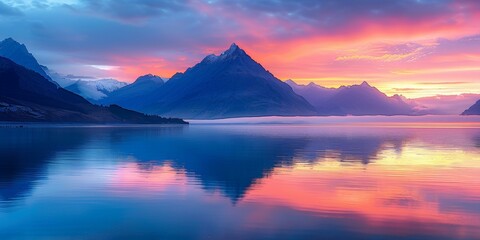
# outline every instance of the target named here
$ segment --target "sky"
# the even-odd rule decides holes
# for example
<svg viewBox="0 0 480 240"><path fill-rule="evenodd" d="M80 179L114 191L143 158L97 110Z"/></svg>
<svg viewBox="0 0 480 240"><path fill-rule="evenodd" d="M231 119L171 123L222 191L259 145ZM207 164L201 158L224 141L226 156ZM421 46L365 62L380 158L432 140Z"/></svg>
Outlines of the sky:
<svg viewBox="0 0 480 240"><path fill-rule="evenodd" d="M176 72L182 72L200 61L210 53L220 54L234 42L281 80L292 79L301 84L312 82L329 87L356 84L367 81L389 95L400 94L409 97L422 97L440 94L480 93L480 1L474 0L298 0L294 1L266 0L189 0L181 1L137 0L0 0L0 38L12 37L16 40L25 44L41 63L58 72L67 75L101 78L114 78L131 83L140 75L151 73L168 78Z"/></svg>

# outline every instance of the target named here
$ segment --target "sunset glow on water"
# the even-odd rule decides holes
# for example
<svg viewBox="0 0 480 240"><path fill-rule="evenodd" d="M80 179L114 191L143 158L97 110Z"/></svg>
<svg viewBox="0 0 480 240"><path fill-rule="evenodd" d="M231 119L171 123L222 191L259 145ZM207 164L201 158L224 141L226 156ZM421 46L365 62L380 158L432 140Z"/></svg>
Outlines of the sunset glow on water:
<svg viewBox="0 0 480 240"><path fill-rule="evenodd" d="M3 128L0 138L0 156L11 161L3 162L0 183L0 238L5 239L50 239L70 237L91 239L104 238L206 238L221 239L228 235L240 239L316 238L321 237L360 239L386 238L391 239L476 239L480 237L480 127L444 127L426 128L353 126L331 127L304 125L258 124L251 125L193 125L186 127L78 127L39 126L21 129ZM36 144L43 139L49 139L49 143L43 147Z"/></svg>

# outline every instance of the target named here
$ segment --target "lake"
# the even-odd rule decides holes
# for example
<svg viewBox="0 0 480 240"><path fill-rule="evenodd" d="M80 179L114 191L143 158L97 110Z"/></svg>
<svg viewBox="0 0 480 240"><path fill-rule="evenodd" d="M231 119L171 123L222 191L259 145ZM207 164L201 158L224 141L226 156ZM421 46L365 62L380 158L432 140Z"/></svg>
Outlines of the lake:
<svg viewBox="0 0 480 240"><path fill-rule="evenodd" d="M396 122L368 124L363 121L352 123L345 122L281 124L269 121L263 123L213 122L206 123L196 122L188 126L119 126L25 125L22 129L9 124L0 128L0 239L252 239L480 239L480 126L476 123L460 123Z"/></svg>

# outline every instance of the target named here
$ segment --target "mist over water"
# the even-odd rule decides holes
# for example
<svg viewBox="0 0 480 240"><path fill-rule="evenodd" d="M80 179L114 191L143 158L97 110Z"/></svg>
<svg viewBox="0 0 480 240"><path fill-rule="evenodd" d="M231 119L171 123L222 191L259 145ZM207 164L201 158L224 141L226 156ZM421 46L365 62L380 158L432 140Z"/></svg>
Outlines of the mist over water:
<svg viewBox="0 0 480 240"><path fill-rule="evenodd" d="M20 128L0 128L0 239L117 239L152 238L173 239L297 239L301 238L386 239L476 239L480 236L480 128L474 124L441 124L434 126L418 124L367 124L348 123L332 124L272 124L273 117L266 120L257 119L255 124L239 124L231 120L226 124L199 124L195 122L189 126L110 126L96 127L39 125ZM294 119L301 121L312 121L299 118Z"/></svg>
<svg viewBox="0 0 480 240"><path fill-rule="evenodd" d="M420 126L429 127L429 124L440 124L446 126L459 128L460 127L476 127L480 126L480 116L476 115L462 116L464 115L435 115L413 116L377 116L330 116L292 117L278 116L252 117L232 118L208 120L187 120L191 123L196 124L279 124L324 125L337 126L345 124L348 125L365 125L381 127L396 125L397 126L402 125L411 127L414 126Z"/></svg>

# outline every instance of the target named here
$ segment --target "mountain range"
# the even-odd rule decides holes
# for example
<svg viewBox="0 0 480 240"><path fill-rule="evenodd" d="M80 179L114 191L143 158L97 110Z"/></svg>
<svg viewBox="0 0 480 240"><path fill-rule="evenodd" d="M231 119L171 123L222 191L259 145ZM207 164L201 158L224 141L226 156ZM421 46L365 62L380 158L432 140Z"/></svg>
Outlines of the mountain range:
<svg viewBox="0 0 480 240"><path fill-rule="evenodd" d="M256 116L299 116L318 115L323 116L338 115L414 115L437 114L460 114L464 101L456 100L449 96L437 97L433 100L443 99L442 108L434 108L430 98L408 99L400 95L388 96L366 82L356 85L344 86L337 88L326 88L313 83L306 85L300 85L291 80L284 81L292 89L293 93L279 80L255 61L243 50L233 43L229 49L219 55L209 55L193 67L188 69L183 73L177 73L167 82L152 82L148 85L140 84L138 80L132 84L111 93L98 102L104 104L116 104L143 112L195 119L207 119Z"/></svg>
<svg viewBox="0 0 480 240"><path fill-rule="evenodd" d="M376 88L371 86L366 81L359 85L345 86L338 88L327 88L311 83L307 85L300 85L291 80L287 80L287 82L297 94L302 96L314 106L319 115L418 115L418 113L413 105L407 103L403 97L396 95L389 97Z"/></svg>
<svg viewBox="0 0 480 240"><path fill-rule="evenodd" d="M64 76L38 63L35 57L30 53L25 45L18 42L11 38L8 38L0 42L0 56L7 58L18 64L38 73L59 87L63 87L82 96L92 102L96 102L100 99L104 98L109 93L127 85L128 84L114 79L94 79L90 80L74 79L73 76Z"/></svg>
<svg viewBox="0 0 480 240"><path fill-rule="evenodd" d="M51 82L35 71L25 68L6 58L0 56L0 83L2 87L0 89L0 121L54 122L76 122L99 123L184 123L183 120L162 118L157 116L147 115L122 108L116 105L112 105L108 107L103 107L92 104L80 96L62 88Z"/></svg>
<svg viewBox="0 0 480 240"><path fill-rule="evenodd" d="M316 115L315 109L302 97L298 95L285 83L278 79L256 62L243 50L233 43L229 49L219 55L209 55L193 67L188 69L183 73L176 74L162 86L157 89L138 98L122 99L129 104L118 103L123 106L127 106L138 111L166 116L194 119L207 119L254 116L277 116ZM108 97L106 102L112 102Z"/></svg>
<svg viewBox="0 0 480 240"><path fill-rule="evenodd" d="M159 114L163 116L193 119L212 119L238 117L269 116L358 115L411 115L460 113L468 105L468 99L479 98L474 94L459 96L440 96L415 99L408 99L400 95L388 96L366 82L361 84L336 88L326 88L313 83L306 85L300 85L291 80L281 81L248 55L245 51L235 44L219 55L210 54L194 66L181 73L176 73L167 81L153 74L149 74L138 77L136 81L130 84L111 79L89 80L75 80L73 75L63 76L41 65L24 45L10 38L0 41L0 55L38 74L57 89L56 95L46 96L45 91L53 94L51 87L40 86L41 79L3 60L3 74L2 81L9 87L3 87L2 104L0 108L2 112L22 112L32 117L43 111L34 111L34 106L18 104L14 101L34 103L33 99L23 99L7 98L8 89L17 85L11 81L26 81L25 76L32 78L40 87L36 89L27 89L27 91L38 90L39 106L50 101L41 97L53 98L58 104L58 113L63 112L65 119L72 120L71 116L63 111L73 109L65 105L81 105L90 110L80 111L82 116L79 121L101 121L88 114L103 114L104 120L116 121L120 119L107 115L104 110L92 109L101 107L93 104L115 105L149 114ZM48 109L48 116L44 115L38 119L51 121L55 119L55 106L45 105ZM437 109L433 107L437 101L442 101L442 108ZM473 106L463 114L470 114L477 108ZM84 101L80 103L76 101L77 96ZM61 95L67 98L63 100L56 98ZM17 96L26 97L25 91ZM22 74L10 75L11 71ZM17 87L13 92L21 93Z"/></svg>

